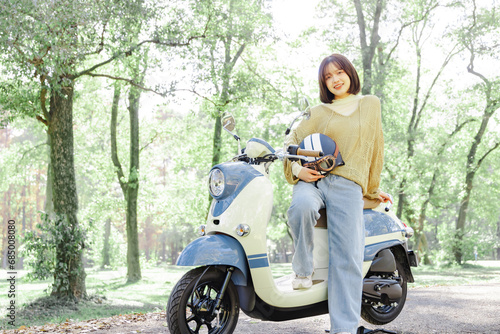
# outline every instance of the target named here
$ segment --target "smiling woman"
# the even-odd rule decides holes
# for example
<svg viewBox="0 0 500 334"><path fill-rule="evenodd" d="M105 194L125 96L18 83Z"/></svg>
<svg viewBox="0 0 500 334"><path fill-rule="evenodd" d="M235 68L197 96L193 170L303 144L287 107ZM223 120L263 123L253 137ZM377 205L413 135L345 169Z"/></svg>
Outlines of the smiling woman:
<svg viewBox="0 0 500 334"><path fill-rule="evenodd" d="M323 103L333 103L334 100L338 101L347 97L352 94L355 95L360 92L360 81L356 70L349 60L343 56L335 54L325 58L322 62L318 73L318 77L320 92L320 98Z"/></svg>
<svg viewBox="0 0 500 334"><path fill-rule="evenodd" d="M349 96L348 91L350 87L350 79L344 70L340 69L332 63L330 63L325 70L326 74L324 76L328 90L334 94L337 99L341 99Z"/></svg>
<svg viewBox="0 0 500 334"><path fill-rule="evenodd" d="M319 93L322 104L311 108L311 118L303 121L291 134L287 144L296 145L312 134L318 133L332 139L338 144L345 163L324 174L296 161L285 161L285 175L288 182L294 185L292 199L288 213L288 222L293 238L295 251L292 262L295 279L291 282L294 289L308 289L313 287L314 262L313 255L314 246L313 230L319 215L319 210L326 209L327 215L329 260L328 265L328 305L332 333L356 333L360 318L363 272L364 225L363 220L363 197L386 202L389 197L379 189L383 158L383 139L380 100L375 96L358 96L360 85L358 74L351 62L344 55L333 54L324 58L320 65L318 73Z"/></svg>

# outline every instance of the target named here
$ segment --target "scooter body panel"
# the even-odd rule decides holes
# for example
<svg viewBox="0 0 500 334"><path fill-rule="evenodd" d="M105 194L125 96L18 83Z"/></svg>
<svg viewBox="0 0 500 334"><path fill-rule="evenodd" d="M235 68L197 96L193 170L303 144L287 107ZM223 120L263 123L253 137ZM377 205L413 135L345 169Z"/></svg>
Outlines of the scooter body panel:
<svg viewBox="0 0 500 334"><path fill-rule="evenodd" d="M212 201L211 213L215 216L221 216L230 205L232 205L235 198L239 197L243 189L256 178L264 176L263 171L260 169L243 162L230 162L224 163L215 166L211 169L220 169L224 174L226 179L225 182L226 186L222 194Z"/></svg>
<svg viewBox="0 0 500 334"><path fill-rule="evenodd" d="M223 234L215 234L198 238L192 242L183 250L178 259L176 265L181 266L199 266L220 265L231 266L240 270L233 273L232 278L235 285L247 285L249 272L245 254L243 249L240 244L235 239Z"/></svg>
<svg viewBox="0 0 500 334"><path fill-rule="evenodd" d="M269 262L267 258L267 247L266 232L267 224L270 219L272 211L273 196L272 185L267 176L259 172L259 169L252 166L248 166L261 174L246 182L245 186L239 188L238 196L232 197L229 201L228 205L223 212L216 210L220 203L230 197L213 200L206 223L206 231L207 235L216 234L225 234L234 238L240 243L248 259L250 269L251 268L269 267ZM236 229L239 224L248 225L251 229L249 235L241 237L238 235ZM226 174L232 173L231 164L224 166Z"/></svg>
<svg viewBox="0 0 500 334"><path fill-rule="evenodd" d="M267 251L267 241L265 232L272 212L273 194L272 185L263 166L250 166L262 175L254 177L239 190L238 196L233 197L225 210L219 216L213 216L220 212L214 209L219 205L217 200L213 200L206 226L206 231L208 235L219 233L227 234L237 240L243 248L254 285L255 292L265 303L277 307L296 307L320 302L327 299L327 286L326 282L315 285L306 292L302 290L292 290L291 285L283 283L281 287L290 288L281 290L274 280L270 266ZM251 226L250 235L243 237L237 236L235 228L239 223ZM231 173L231 163L223 166L225 173ZM252 207L248 208L251 202Z"/></svg>

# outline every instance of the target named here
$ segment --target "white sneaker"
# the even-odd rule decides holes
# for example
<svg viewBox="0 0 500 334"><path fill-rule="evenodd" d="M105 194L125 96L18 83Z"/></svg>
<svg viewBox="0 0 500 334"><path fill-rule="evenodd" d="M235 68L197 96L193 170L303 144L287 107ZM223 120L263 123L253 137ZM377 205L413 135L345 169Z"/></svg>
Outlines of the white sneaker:
<svg viewBox="0 0 500 334"><path fill-rule="evenodd" d="M312 275L307 276L305 277L296 275L292 282L292 286L294 290L302 289L306 289L310 288L313 284L312 279Z"/></svg>

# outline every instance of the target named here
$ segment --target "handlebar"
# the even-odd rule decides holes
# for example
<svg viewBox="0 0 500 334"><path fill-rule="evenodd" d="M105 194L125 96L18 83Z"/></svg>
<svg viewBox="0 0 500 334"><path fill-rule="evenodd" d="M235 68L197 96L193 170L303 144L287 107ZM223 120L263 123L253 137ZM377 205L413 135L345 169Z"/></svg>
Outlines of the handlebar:
<svg viewBox="0 0 500 334"><path fill-rule="evenodd" d="M293 155L297 155L311 157L320 157L324 155L323 151L308 150L300 148L298 145L289 145L287 150L289 154Z"/></svg>
<svg viewBox="0 0 500 334"><path fill-rule="evenodd" d="M386 206L385 209L386 212L390 211L390 210L392 207L393 203L393 199L392 195L388 194L388 195L390 199L390 202L389 200Z"/></svg>
<svg viewBox="0 0 500 334"><path fill-rule="evenodd" d="M296 152L296 155L301 155L311 157L320 157L324 155L325 154L321 151L308 150L304 149L298 148Z"/></svg>

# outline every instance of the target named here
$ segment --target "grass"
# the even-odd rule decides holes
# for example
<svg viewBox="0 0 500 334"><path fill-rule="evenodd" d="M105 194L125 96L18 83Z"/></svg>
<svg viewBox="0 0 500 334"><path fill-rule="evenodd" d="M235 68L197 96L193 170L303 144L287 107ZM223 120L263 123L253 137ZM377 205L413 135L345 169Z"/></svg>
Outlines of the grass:
<svg viewBox="0 0 500 334"><path fill-rule="evenodd" d="M415 283L410 284L409 287L422 287L440 285L461 285L487 283L500 283L500 261L479 261L475 262L467 263L462 266L455 265L447 266L420 266L412 269L413 274L415 279Z"/></svg>
<svg viewBox="0 0 500 334"><path fill-rule="evenodd" d="M45 290L49 290L50 281L27 282L24 278L27 272L18 270L16 285L16 328L22 325L29 326L64 322L68 319L75 321L109 317L120 314L141 312L143 313L164 310L171 290L175 284L190 267L164 266L143 269L142 273L143 279L137 283L126 284L126 267L118 270L107 270L87 269L86 287L90 298L76 303L72 300L62 301L51 298ZM415 283L410 284L410 288L437 285L452 285L494 283L500 283L500 261L478 261L477 263L467 264L463 266L449 266L445 267L429 266L420 266L412 269L415 279ZM0 318L0 329L12 328L7 323L9 319L4 317L6 308L10 300L6 294L9 289L6 270L0 270L0 309L4 310ZM274 278L292 273L290 264L271 264Z"/></svg>
<svg viewBox="0 0 500 334"><path fill-rule="evenodd" d="M87 300L81 300L76 303L72 300L61 301L49 296L51 280L44 281L28 282L25 278L27 271L18 271L16 283L16 315L15 328L23 326L43 325L47 323L61 323L67 320L80 321L91 319L110 317L115 315L141 312L143 313L164 310L171 290L176 283L189 268L164 265L159 267L143 269L142 274L143 279L137 283L127 284L125 279L126 273L126 267L118 270L108 270L86 269L86 286L89 297ZM0 309L5 311L0 312L0 329L14 328L8 324L9 318L5 318L6 308L10 300L8 296L9 284L6 280L7 274L5 270L0 270Z"/></svg>

